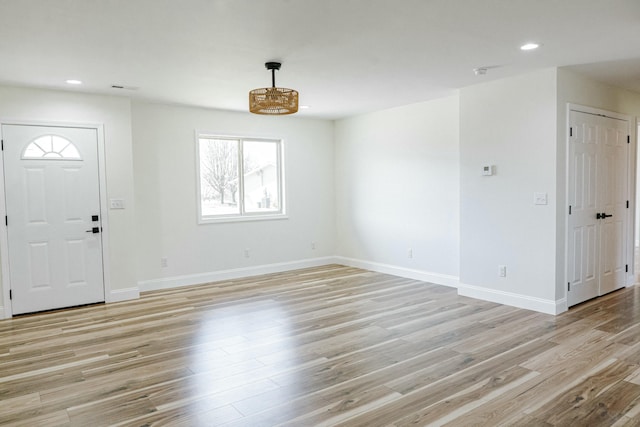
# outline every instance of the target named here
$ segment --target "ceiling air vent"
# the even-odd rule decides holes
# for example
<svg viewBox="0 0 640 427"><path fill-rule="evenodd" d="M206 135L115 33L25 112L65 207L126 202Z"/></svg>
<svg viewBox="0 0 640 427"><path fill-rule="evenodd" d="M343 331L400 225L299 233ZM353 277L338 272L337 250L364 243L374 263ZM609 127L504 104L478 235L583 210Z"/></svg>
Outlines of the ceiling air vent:
<svg viewBox="0 0 640 427"><path fill-rule="evenodd" d="M123 90L127 90L134 91L139 89L139 87L123 85L116 84L112 84L111 87L113 89Z"/></svg>

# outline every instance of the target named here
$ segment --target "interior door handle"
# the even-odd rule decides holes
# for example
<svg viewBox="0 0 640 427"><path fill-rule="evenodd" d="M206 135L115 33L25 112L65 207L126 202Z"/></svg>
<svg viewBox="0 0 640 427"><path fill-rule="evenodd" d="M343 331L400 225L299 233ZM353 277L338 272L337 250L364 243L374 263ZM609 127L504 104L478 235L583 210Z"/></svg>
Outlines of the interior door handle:
<svg viewBox="0 0 640 427"><path fill-rule="evenodd" d="M100 233L100 228L98 227L93 227L92 229L88 230L86 230L86 233L91 233L95 234Z"/></svg>
<svg viewBox="0 0 640 427"><path fill-rule="evenodd" d="M613 215L614 214L610 214L602 213L601 216L602 219L609 218L607 217L612 217Z"/></svg>

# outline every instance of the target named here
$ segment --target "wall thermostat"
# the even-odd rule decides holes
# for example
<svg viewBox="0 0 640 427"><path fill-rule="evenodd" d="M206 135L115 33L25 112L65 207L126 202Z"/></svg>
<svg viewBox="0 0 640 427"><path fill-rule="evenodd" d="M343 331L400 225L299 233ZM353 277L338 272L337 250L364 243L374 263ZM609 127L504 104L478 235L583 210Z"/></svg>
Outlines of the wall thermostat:
<svg viewBox="0 0 640 427"><path fill-rule="evenodd" d="M489 165L486 165L482 167L482 175L485 176L489 176L493 175L493 166Z"/></svg>

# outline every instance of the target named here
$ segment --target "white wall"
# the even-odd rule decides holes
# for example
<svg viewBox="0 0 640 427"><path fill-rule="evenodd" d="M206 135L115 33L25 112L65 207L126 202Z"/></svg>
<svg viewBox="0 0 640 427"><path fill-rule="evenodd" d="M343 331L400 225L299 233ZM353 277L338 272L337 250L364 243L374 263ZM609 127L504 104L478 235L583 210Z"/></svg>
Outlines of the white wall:
<svg viewBox="0 0 640 427"><path fill-rule="evenodd" d="M138 284L147 289L203 282L220 278L279 270L338 260L362 267L459 287L463 294L553 313L565 298L564 279L566 139L566 102L570 102L636 116L640 116L640 95L601 84L564 69L548 69L522 76L466 87L458 95L332 122L294 117L271 117L141 102L121 98L34 89L0 87L0 119L9 120L104 124L108 198L123 198L127 209L109 211L110 284L113 291L108 300L136 297ZM195 129L214 133L285 138L288 219L281 220L197 225L196 210ZM533 192L547 192L549 204L541 207L533 204ZM481 167L488 164L497 166L494 177L482 177ZM498 265L507 265L507 278L498 278ZM168 268L160 268L160 257L168 257ZM250 248L251 258L244 258L243 249Z"/></svg>
<svg viewBox="0 0 640 427"><path fill-rule="evenodd" d="M107 273L112 294L105 295L108 301L137 296L136 282L134 239L134 209L131 137L130 104L128 98L88 95L66 92L7 87L0 87L0 120L37 121L63 123L104 124L105 154L108 198L119 198L124 200L126 209L109 211L109 269Z"/></svg>
<svg viewBox="0 0 640 427"><path fill-rule="evenodd" d="M352 264L378 270L393 266L389 271L400 275L421 277L438 283L456 285L459 273L459 107L457 94L449 97L336 121L335 140L337 254ZM413 250L413 258L408 257L408 249Z"/></svg>
<svg viewBox="0 0 640 427"><path fill-rule="evenodd" d="M461 210L461 250L460 293L549 312L555 311L556 255L556 200L557 196L556 175L556 69L548 69L525 75L476 85L462 89L460 94ZM548 193L548 205L534 205L534 192ZM495 176L482 176L482 165L495 165ZM498 277L498 265L507 265L507 277Z"/></svg>
<svg viewBox="0 0 640 427"><path fill-rule="evenodd" d="M232 275L246 275L268 271L259 266L279 264L282 269L306 265L298 262L335 255L334 197L333 192L333 123L329 121L305 119L296 117L270 117L239 113L139 102L134 102L132 108L136 207L137 211L138 275L142 290L204 282L225 277L220 273L235 270ZM287 211L288 219L197 225L195 130L227 135L284 138ZM169 267L161 269L160 258L167 257ZM244 258L244 248L250 248L250 258ZM316 250L311 249L311 242L316 242Z"/></svg>
<svg viewBox="0 0 640 427"><path fill-rule="evenodd" d="M603 84L564 69L548 69L521 76L473 86L461 90L461 294L482 298L552 313L564 310L566 306L565 271L566 216L566 178L567 102L637 116L640 112L640 95ZM533 192L548 192L549 206L537 206L533 204ZM487 178L481 176L480 169L484 163L496 165L497 175ZM498 278L497 265L507 265L507 278Z"/></svg>

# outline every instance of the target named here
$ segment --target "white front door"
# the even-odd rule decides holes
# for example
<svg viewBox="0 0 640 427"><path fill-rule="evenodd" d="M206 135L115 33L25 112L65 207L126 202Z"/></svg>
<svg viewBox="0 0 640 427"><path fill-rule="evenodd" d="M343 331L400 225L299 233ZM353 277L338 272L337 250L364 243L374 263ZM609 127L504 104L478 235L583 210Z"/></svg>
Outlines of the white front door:
<svg viewBox="0 0 640 427"><path fill-rule="evenodd" d="M2 125L8 239L12 314L19 314L105 301L102 256L97 139L97 129L14 125Z"/></svg>
<svg viewBox="0 0 640 427"><path fill-rule="evenodd" d="M569 163L569 202L570 208L568 228L568 305L570 306L607 293L625 286L628 263L627 251L629 223L629 205L628 164L630 151L628 142L629 130L629 121L576 111L570 111Z"/></svg>

